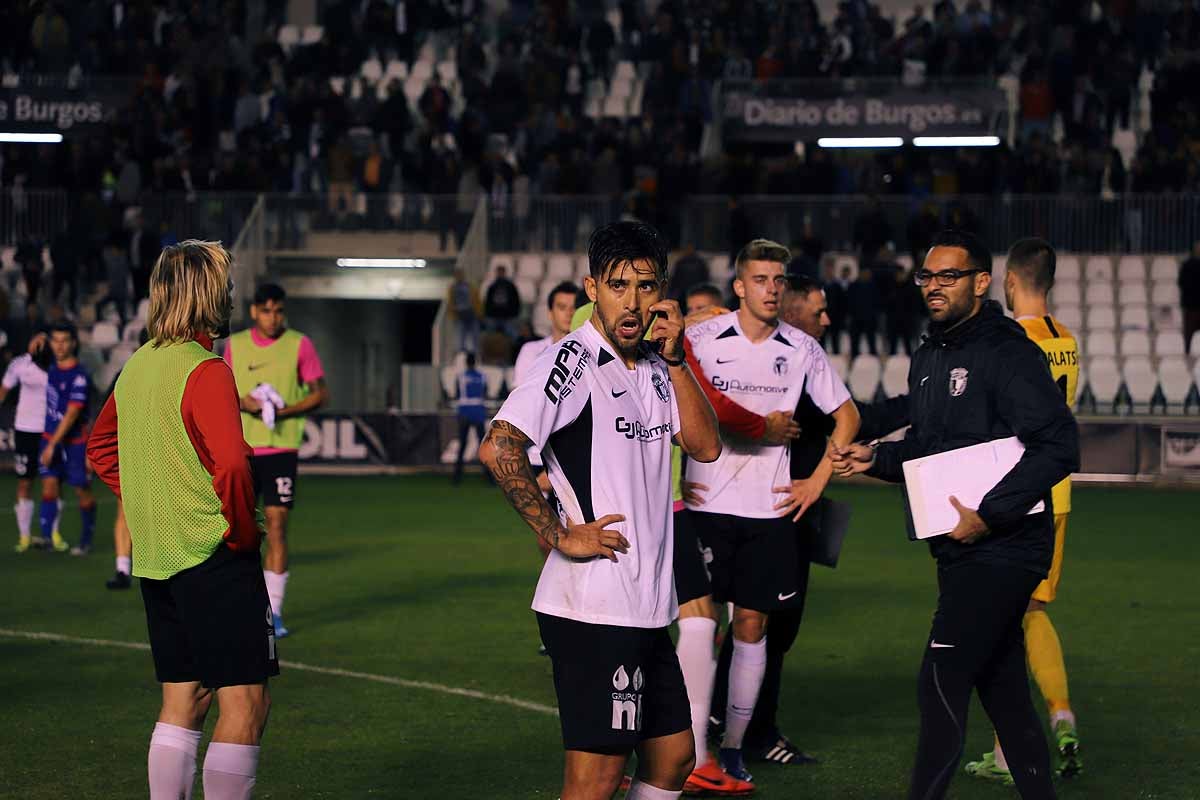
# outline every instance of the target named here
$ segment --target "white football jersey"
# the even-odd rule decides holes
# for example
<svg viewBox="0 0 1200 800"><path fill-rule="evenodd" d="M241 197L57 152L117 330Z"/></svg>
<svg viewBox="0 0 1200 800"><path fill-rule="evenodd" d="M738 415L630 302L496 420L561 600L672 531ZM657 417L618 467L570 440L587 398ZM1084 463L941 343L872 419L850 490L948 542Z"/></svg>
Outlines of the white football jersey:
<svg viewBox="0 0 1200 800"><path fill-rule="evenodd" d="M769 338L755 345L741 331L735 311L686 329L693 353L710 384L747 409L761 415L776 411L794 412L802 394L806 392L821 411L829 415L851 397L817 340L783 321ZM773 492L773 487L790 485L790 447L768 446L724 435L724 447L720 458L709 464L689 462L687 479L708 486L703 505L692 506L696 511L727 514L750 518L767 518L781 516L774 507L784 496Z"/></svg>
<svg viewBox="0 0 1200 800"><path fill-rule="evenodd" d="M3 386L10 391L19 384L21 388L15 418L14 427L17 431L40 434L44 432L46 413L46 392L48 377L46 371L40 368L29 354L23 354L14 358L9 364L3 377Z"/></svg>
<svg viewBox="0 0 1200 800"><path fill-rule="evenodd" d="M626 521L607 526L624 534L631 547L614 562L604 558L572 559L552 550L543 568L532 606L538 612L589 623L642 628L666 627L677 614L673 574L673 532L671 470L672 437L679 431L679 414L666 365L647 349L631 371L591 322L559 341L539 358L528 377L507 399L494 419L506 421L523 432L541 452L563 516L574 522L590 522L609 514L622 514Z"/></svg>
<svg viewBox="0 0 1200 800"><path fill-rule="evenodd" d="M555 343L550 335L541 339L526 342L519 351L514 364L514 382L517 387L525 382L538 358Z"/></svg>

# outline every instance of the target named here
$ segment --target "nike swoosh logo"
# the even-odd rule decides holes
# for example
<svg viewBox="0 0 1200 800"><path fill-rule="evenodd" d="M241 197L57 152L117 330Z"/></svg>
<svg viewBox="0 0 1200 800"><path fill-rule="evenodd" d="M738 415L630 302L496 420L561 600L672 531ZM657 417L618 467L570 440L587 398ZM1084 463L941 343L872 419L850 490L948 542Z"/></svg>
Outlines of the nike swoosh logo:
<svg viewBox="0 0 1200 800"><path fill-rule="evenodd" d="M797 595L799 591L794 591L786 595L781 593L776 596L779 601L785 601Z"/></svg>
<svg viewBox="0 0 1200 800"><path fill-rule="evenodd" d="M736 359L729 359L723 360L717 357L716 362L719 365L728 363L738 360Z"/></svg>
<svg viewBox="0 0 1200 800"><path fill-rule="evenodd" d="M930 648L954 648L956 645L940 643L935 640L931 641Z"/></svg>
<svg viewBox="0 0 1200 800"><path fill-rule="evenodd" d="M261 368L268 366L268 363L261 363L259 364L255 364L247 366L248 371L254 371Z"/></svg>
<svg viewBox="0 0 1200 800"><path fill-rule="evenodd" d="M628 390L624 390L618 393L615 389L609 391L611 391L613 398L618 398L626 394Z"/></svg>
<svg viewBox="0 0 1200 800"><path fill-rule="evenodd" d="M923 386L929 378L929 376L926 376L921 379L919 386Z"/></svg>

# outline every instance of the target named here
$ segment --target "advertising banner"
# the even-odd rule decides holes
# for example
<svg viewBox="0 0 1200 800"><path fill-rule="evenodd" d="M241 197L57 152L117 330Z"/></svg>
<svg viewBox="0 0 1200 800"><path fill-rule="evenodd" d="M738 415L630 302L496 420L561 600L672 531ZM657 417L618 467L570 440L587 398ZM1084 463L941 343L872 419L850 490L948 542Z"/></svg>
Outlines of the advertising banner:
<svg viewBox="0 0 1200 800"><path fill-rule="evenodd" d="M728 83L722 93L722 132L726 140L792 142L813 140L823 137L896 137L981 135L994 133L1006 108L1005 94L996 87L915 89L901 86L868 86L866 91L850 93L830 93L828 87L814 90L814 83L805 81L782 81L760 82L739 81Z"/></svg>
<svg viewBox="0 0 1200 800"><path fill-rule="evenodd" d="M131 97L115 90L99 90L91 89L73 90L62 87L16 87L0 86L0 128L6 131L17 132L67 133L103 124L113 118Z"/></svg>

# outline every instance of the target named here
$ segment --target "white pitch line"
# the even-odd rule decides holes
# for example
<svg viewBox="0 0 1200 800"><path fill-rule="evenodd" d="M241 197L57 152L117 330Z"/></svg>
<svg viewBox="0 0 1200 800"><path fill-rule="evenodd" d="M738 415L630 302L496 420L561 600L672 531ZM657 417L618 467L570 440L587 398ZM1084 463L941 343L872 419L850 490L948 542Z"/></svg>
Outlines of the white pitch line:
<svg viewBox="0 0 1200 800"><path fill-rule="evenodd" d="M510 696L486 693L481 691L431 682L411 680L390 676L280 660L281 667L318 674L349 678L464 697L513 706L522 709L555 716L559 715L558 708ZM23 631L0 628L0 635L29 640L48 641L144 651L150 650L149 644L143 643L71 636L45 632Z"/></svg>

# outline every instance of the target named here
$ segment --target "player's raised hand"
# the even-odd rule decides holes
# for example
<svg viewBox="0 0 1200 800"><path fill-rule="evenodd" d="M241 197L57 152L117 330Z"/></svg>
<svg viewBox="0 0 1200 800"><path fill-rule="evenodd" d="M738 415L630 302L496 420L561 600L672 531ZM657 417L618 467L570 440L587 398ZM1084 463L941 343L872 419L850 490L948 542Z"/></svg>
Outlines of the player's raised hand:
<svg viewBox="0 0 1200 800"><path fill-rule="evenodd" d="M801 429L789 411L774 411L764 416L765 426L761 442L768 445L775 446L786 444L799 436Z"/></svg>
<svg viewBox="0 0 1200 800"><path fill-rule="evenodd" d="M625 521L625 516L616 514L611 514L602 517L591 523L573 524L568 518L566 532L560 535L556 548L565 555L574 558L585 558L601 556L617 562L617 553L626 554L630 544L620 532L606 529L607 525Z"/></svg>
<svg viewBox="0 0 1200 800"><path fill-rule="evenodd" d="M972 544L984 536L988 531L988 527L976 510L965 507L955 496L951 496L948 501L959 513L959 520L954 529L948 535L951 539L966 544Z"/></svg>
<svg viewBox="0 0 1200 800"><path fill-rule="evenodd" d="M684 359L684 354L682 337L684 328L684 321L679 305L675 300L661 300L649 307L649 311L654 317L651 325L650 334L651 340L659 342L661 346L660 353L664 359L671 361L678 361Z"/></svg>
<svg viewBox="0 0 1200 800"><path fill-rule="evenodd" d="M847 477L865 472L873 465L875 457L875 450L866 444L858 443L853 443L843 448L836 445L831 441L828 452L835 473L841 477Z"/></svg>

